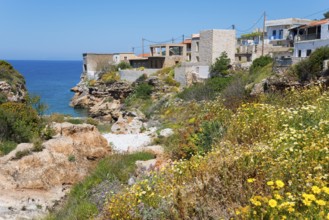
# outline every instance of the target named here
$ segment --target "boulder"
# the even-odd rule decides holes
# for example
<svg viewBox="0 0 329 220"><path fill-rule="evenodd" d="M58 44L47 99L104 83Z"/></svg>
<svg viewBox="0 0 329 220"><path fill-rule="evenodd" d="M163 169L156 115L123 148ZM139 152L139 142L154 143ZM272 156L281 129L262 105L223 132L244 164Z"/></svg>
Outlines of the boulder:
<svg viewBox="0 0 329 220"><path fill-rule="evenodd" d="M119 100L113 100L110 102L106 101L108 100L104 98L102 101L96 104L92 107L90 108L89 113L91 117L96 117L107 116L109 120L110 119L118 119L121 115L120 108L121 110L121 105Z"/></svg>
<svg viewBox="0 0 329 220"><path fill-rule="evenodd" d="M164 137L168 137L174 134L174 131L172 129L168 128L164 129L160 131L160 136Z"/></svg>
<svg viewBox="0 0 329 220"><path fill-rule="evenodd" d="M143 127L143 123L142 119L138 117L134 117L126 116L125 118L121 117L119 118L117 122L116 122L112 125L111 130L114 134L136 134L140 133Z"/></svg>
<svg viewBox="0 0 329 220"><path fill-rule="evenodd" d="M34 216L30 212L37 213L46 211L46 207L50 208L52 206L63 197L68 186L76 183L82 180L96 164L98 160L108 155L111 151L106 139L99 133L95 126L85 124L81 125L74 125L69 123L53 124L54 129L57 133L55 137L47 141L42 144L43 148L42 152L33 152L33 144L21 144L12 152L6 156L0 158L0 192L6 192L5 194L0 193L0 216L2 216L2 208L7 207L7 211L9 206L19 214L24 206L26 210L25 215ZM16 158L16 153L24 151L26 155L19 159ZM33 212L32 208L37 205L43 207ZM28 204L32 209L26 209ZM29 203L30 200L35 202ZM9 215L13 219L13 215Z"/></svg>

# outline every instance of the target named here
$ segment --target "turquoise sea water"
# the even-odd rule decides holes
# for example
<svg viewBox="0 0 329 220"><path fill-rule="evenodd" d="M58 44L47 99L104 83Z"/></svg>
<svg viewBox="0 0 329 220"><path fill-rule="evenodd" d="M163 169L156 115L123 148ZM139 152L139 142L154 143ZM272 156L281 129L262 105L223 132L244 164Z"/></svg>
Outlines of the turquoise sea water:
<svg viewBox="0 0 329 220"><path fill-rule="evenodd" d="M69 90L79 82L82 69L82 61L33 61L9 60L8 62L12 64L16 70L22 74L25 77L27 88L30 94L39 95L44 103L48 104L48 109L46 114L56 113L67 114L74 116L87 116L85 111L76 110L69 106L69 103L74 94L74 93Z"/></svg>

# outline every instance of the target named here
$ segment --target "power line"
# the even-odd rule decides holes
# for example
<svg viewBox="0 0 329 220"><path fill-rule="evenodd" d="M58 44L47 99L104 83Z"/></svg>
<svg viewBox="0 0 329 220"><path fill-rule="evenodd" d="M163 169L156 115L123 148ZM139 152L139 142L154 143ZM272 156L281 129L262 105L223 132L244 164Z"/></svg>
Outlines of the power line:
<svg viewBox="0 0 329 220"><path fill-rule="evenodd" d="M304 17L301 18L308 18L320 13L322 13L329 10L329 8L325 8L327 9L324 9L320 11L314 13L306 16Z"/></svg>
<svg viewBox="0 0 329 220"><path fill-rule="evenodd" d="M256 22L249 28L244 30L240 30L236 28L237 31L240 32L244 33L248 32L256 26L261 20L264 16L264 14L262 14Z"/></svg>

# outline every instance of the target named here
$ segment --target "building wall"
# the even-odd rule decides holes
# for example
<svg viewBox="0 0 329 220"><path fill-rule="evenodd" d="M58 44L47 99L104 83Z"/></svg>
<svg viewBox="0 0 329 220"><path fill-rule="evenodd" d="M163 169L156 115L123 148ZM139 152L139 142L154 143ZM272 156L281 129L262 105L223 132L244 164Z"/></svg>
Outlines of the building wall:
<svg viewBox="0 0 329 220"><path fill-rule="evenodd" d="M96 79L98 78L98 74L97 74L102 68L103 67L107 65L113 64L113 55L111 54L84 54L83 59L83 71L85 75L86 75L88 79Z"/></svg>
<svg viewBox="0 0 329 220"><path fill-rule="evenodd" d="M200 57L199 52L199 48L197 51L197 45L198 43L200 47L200 38L194 38L192 39L191 50L191 62L198 62L197 56L198 57Z"/></svg>
<svg viewBox="0 0 329 220"><path fill-rule="evenodd" d="M327 24L323 24L321 27L321 39L329 39L329 23Z"/></svg>
<svg viewBox="0 0 329 220"><path fill-rule="evenodd" d="M157 69L146 69L142 71L138 70L123 70L119 71L121 81L122 80L124 80L130 82L134 82L141 76L145 74L148 76L152 75L153 74L159 70Z"/></svg>
<svg viewBox="0 0 329 220"><path fill-rule="evenodd" d="M320 47L327 46L329 46L329 37L328 39L320 40L303 41L299 42L295 42L294 53L294 57L299 57L299 50L301 50L301 56L302 58L307 57L307 50L312 50L312 52L316 49Z"/></svg>
<svg viewBox="0 0 329 220"><path fill-rule="evenodd" d="M231 60L231 62L234 62L235 58L236 44L236 34L235 30L206 30L208 31L204 31L200 32L200 46L199 51L200 61L201 63L205 63L209 65L213 64L218 57L225 51L228 55L228 56Z"/></svg>

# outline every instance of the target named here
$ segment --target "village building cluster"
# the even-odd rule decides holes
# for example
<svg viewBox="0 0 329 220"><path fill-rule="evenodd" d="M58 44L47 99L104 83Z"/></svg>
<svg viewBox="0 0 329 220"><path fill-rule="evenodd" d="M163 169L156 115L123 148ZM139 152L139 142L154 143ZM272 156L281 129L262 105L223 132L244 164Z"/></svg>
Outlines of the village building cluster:
<svg viewBox="0 0 329 220"><path fill-rule="evenodd" d="M249 34L242 35L237 39L236 30L232 29L228 30L221 29L205 30L195 34L179 43L154 44L150 46L150 52L145 54L136 55L133 53L121 53L103 54L87 53L83 54L83 71L90 79L95 77L104 64L117 64L121 62L128 62L135 70L130 70L120 71L120 75L130 81L136 79L141 75L146 73L150 74L162 68L169 67L180 64L175 70L175 79L184 85L186 82L186 76L190 74L201 79L210 78L209 68L224 51L231 60L232 65L237 68L248 68L255 59L263 55L268 55L274 58L279 63L283 65L290 65L299 61L309 56L316 49L320 47L329 45L329 19L317 20L313 20L294 18L286 18L288 19L269 20L265 22L264 29L257 29Z"/></svg>

